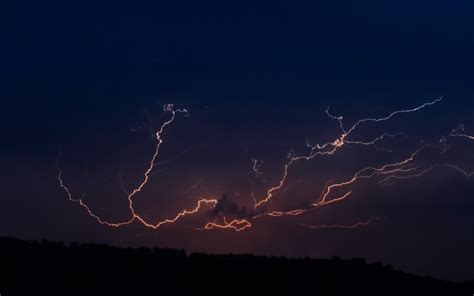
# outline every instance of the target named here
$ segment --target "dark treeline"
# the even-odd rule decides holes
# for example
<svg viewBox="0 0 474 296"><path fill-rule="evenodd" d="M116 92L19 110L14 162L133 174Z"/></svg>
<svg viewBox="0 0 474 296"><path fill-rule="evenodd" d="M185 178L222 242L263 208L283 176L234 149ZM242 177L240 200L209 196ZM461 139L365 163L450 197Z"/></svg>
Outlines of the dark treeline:
<svg viewBox="0 0 474 296"><path fill-rule="evenodd" d="M268 295L272 293L298 295L302 294L319 295L473 295L473 285L468 283L460 284L407 274L380 263L367 264L363 258L344 260L339 258L325 259L293 259L247 255L221 255L195 254L187 255L184 250L153 248L121 248L97 244L51 242L47 241L26 241L9 238L0 238L0 292L1 296L26 295L179 295L186 292L195 295L222 295L239 293Z"/></svg>

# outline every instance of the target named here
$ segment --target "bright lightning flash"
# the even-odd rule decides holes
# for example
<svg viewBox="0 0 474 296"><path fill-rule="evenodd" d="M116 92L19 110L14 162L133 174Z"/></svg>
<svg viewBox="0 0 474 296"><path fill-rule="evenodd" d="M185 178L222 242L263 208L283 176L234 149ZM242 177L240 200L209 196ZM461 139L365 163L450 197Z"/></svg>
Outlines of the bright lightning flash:
<svg viewBox="0 0 474 296"><path fill-rule="evenodd" d="M417 162L418 155L423 151L430 148L439 148L434 144L425 144L403 159L376 167L365 167L353 174L351 178L341 182L330 181L324 186L317 199L314 199L308 207L292 209L285 211L259 211L261 207L271 201L282 189L287 183L290 170L297 163L303 161L309 161L319 156L332 156L343 147L347 145L355 145L370 146L376 149L391 152L376 145L387 137L396 137L402 133L391 134L384 133L368 141L364 141L351 138L352 134L362 126L369 123L381 123L389 120L398 115L413 113L434 105L443 99L439 98L411 109L398 110L380 118L364 118L357 121L347 129L344 125L342 116L333 116L327 108L326 113L328 117L338 122L340 133L332 141L322 144L312 145L308 143L306 145L309 150L305 155L296 155L292 152L288 153L281 177L275 186L267 187L265 196L257 200L253 191L251 196L254 203L254 213L250 213L245 217L229 220L221 213L213 220L206 223L201 227L192 229L201 230L208 230L221 229L239 232L252 227L252 221L265 217L299 216L320 207L340 202L350 197L353 191L349 188L359 180L380 177L378 184L385 184L389 181L420 177L438 167L445 167L453 169L468 178L473 176L474 172L470 173L456 165L448 163L437 163L428 165L424 162ZM154 171L163 141L162 135L166 128L172 124L178 114L189 116L187 109L175 109L174 105L168 104L163 107L165 113L170 113L170 118L163 123L154 135L156 142L155 150L146 169L143 174L142 181L127 193L123 190L127 197L130 217L124 221L116 222L110 222L95 214L89 206L83 201L83 197L75 198L63 180L63 172L59 164L59 156L57 163L59 185L71 201L80 205L85 211L90 216L100 224L112 227L121 227L137 221L148 228L157 229L167 224L174 224L184 217L215 209L220 201L216 197L206 198L198 198L194 207L183 209L171 217L163 220L152 222L146 220L136 210L134 206L134 200L147 184ZM368 225L380 218L374 217L368 220L355 223L351 225L301 225L312 229L333 228L352 229ZM264 161L252 159L252 170L255 178L263 177L262 166ZM474 140L474 137L464 133L464 126L460 125L448 135L452 137L460 137ZM450 148L446 143L446 138L442 136L441 141L443 153ZM338 195L333 193L340 188L345 189L345 193Z"/></svg>

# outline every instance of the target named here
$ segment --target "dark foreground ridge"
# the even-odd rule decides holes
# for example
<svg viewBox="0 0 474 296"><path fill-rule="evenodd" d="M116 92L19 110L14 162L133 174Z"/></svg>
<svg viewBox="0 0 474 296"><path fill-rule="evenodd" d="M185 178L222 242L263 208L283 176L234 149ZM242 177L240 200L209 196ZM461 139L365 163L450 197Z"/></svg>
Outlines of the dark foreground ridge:
<svg viewBox="0 0 474 296"><path fill-rule="evenodd" d="M121 248L104 245L75 243L67 245L61 242L35 241L26 241L9 238L0 238L0 292L1 296L20 295L179 295L186 292L195 295L222 295L240 293L251 295L259 293L269 294L310 295L473 295L473 286L469 284L460 284L407 274L378 263L368 265L363 258L344 260L338 258L326 259L293 259L247 255L218 255L196 254L187 255L184 250L153 248Z"/></svg>

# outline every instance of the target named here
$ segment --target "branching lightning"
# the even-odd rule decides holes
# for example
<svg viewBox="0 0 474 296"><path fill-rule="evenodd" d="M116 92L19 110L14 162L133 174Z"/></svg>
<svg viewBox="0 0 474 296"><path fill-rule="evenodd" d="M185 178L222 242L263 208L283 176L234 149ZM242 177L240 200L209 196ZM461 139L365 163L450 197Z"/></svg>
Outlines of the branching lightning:
<svg viewBox="0 0 474 296"><path fill-rule="evenodd" d="M202 230L223 229L231 229L235 231L239 232L251 227L253 225L246 219L234 219L228 222L226 216L222 216L222 221L218 222L217 218L215 221L206 223L203 228L196 228L196 230Z"/></svg>
<svg viewBox="0 0 474 296"><path fill-rule="evenodd" d="M403 133L384 133L370 140L351 139L352 134L364 124L385 122L398 115L413 113L434 105L442 100L442 97L413 108L395 111L383 117L360 119L347 129L344 125L343 117L333 115L327 107L326 113L329 118L337 121L341 132L332 141L322 144L314 145L307 143L308 153L301 155L297 155L292 151L287 154L287 159L282 170L281 177L274 186L266 188L264 196L257 200L253 189L250 196L253 201L253 211L237 217L230 218L226 213L217 211L222 200L214 197L206 198L198 198L194 206L183 209L170 218L154 222L147 221L137 211L134 206L134 201L137 196L149 182L150 178L156 171L155 166L170 161L158 162L159 153L163 140L162 136L167 127L171 125L178 114L189 115L187 109L177 109L171 104L164 105L164 112L170 114L170 118L164 122L154 134L156 145L150 160L143 174L141 182L130 190L126 190L120 174L122 190L127 197L130 217L121 222L110 222L98 215L83 201L84 197L75 198L63 180L63 172L59 164L59 156L57 162L59 185L71 201L80 205L85 211L90 216L100 224L112 227L119 227L138 222L148 228L157 229L167 224L175 224L182 218L204 212L211 213L215 216L201 227L191 227L196 230L232 230L238 232L246 230L252 227L254 221L264 217L269 218L299 216L319 208L341 202L351 197L354 191L352 186L362 179L377 178L377 184L387 184L396 180L409 179L420 177L439 167L451 168L467 178L473 177L474 172L469 172L457 165L443 162L431 164L426 161L419 161L419 155L424 151L432 148L441 149L444 154L450 148L445 137L442 137L439 143L425 144L398 161L387 163L377 166L369 166L361 168L344 181L335 182L335 178L330 179L315 198L306 206L283 211L281 210L268 211L262 207L268 203L287 186L289 173L298 162L312 160L319 156L332 156L346 145L369 146L382 151L391 152L391 149L382 148L378 144L388 138L395 138ZM373 217L368 220L359 222L349 225L331 224L323 225L315 225L299 224L305 227L313 229L331 228L352 229L368 225L381 218ZM264 162L260 160L252 159L252 168L253 176L259 179L263 177L262 167ZM474 137L464 133L464 126L460 125L448 135L452 137L461 137L474 140ZM192 192L204 179L200 180L184 193ZM190 150L189 149L170 160L171 162Z"/></svg>
<svg viewBox="0 0 474 296"><path fill-rule="evenodd" d="M148 182L152 173L158 157L161 145L163 144L162 135L167 126L171 124L175 119L178 113L182 113L187 117L189 112L185 109L175 109L172 104L168 104L164 106L164 111L170 113L171 117L161 125L161 127L155 132L156 145L155 150L149 163L148 167L144 173L142 182L132 190L129 193L122 187L127 196L131 217L127 220L115 223L107 221L95 214L83 200L83 198L74 198L71 192L64 182L62 177L63 173L59 164L59 157L56 164L58 171L58 176L57 178L61 188L65 191L70 200L77 203L86 210L87 213L101 224L113 227L118 227L130 224L136 220L140 222L147 227L157 229L166 224L174 223L183 217L197 213L206 205L212 207L213 207L218 203L217 199L199 199L196 206L191 209L185 209L176 214L173 218L169 218L155 223L148 222L136 212L133 202L134 198L145 186Z"/></svg>
<svg viewBox="0 0 474 296"><path fill-rule="evenodd" d="M294 155L293 152L288 154L288 161L284 167L283 175L277 185L268 189L266 196L254 205L256 209L271 200L276 193L283 187L287 179L290 167L292 167L295 162L303 160L311 160L318 156L323 156L332 155L335 153L346 144L358 144L366 146L374 145L379 141L389 136L395 136L388 134L384 134L375 138L371 141L348 140L349 137L361 124L369 122L381 122L386 121L397 115L407 113L412 113L433 105L441 101L442 97L431 102L425 103L423 105L410 109L395 111L384 117L378 118L365 118L359 120L348 129L344 129L343 116L335 116L330 113L328 107L326 110L326 114L332 119L337 120L342 133L333 141L322 144L318 144L314 146L308 143L307 146L310 150L307 155Z"/></svg>

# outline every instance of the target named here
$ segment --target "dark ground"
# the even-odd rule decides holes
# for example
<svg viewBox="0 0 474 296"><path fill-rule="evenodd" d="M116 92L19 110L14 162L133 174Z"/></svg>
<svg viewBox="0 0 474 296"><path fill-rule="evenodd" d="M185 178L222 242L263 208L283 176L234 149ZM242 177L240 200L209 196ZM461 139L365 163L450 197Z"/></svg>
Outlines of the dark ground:
<svg viewBox="0 0 474 296"><path fill-rule="evenodd" d="M244 293L250 295L261 294L323 295L473 295L474 283L455 283L424 277L417 276L394 270L389 266L378 263L367 264L363 258L348 259L290 259L279 257L267 257L248 255L230 255L186 254L184 250L153 248L128 249L96 244L73 243L68 245L61 242L37 241L26 241L10 238L0 238L0 264L1 268L0 291L1 296L26 295L179 295L186 293L197 295Z"/></svg>

